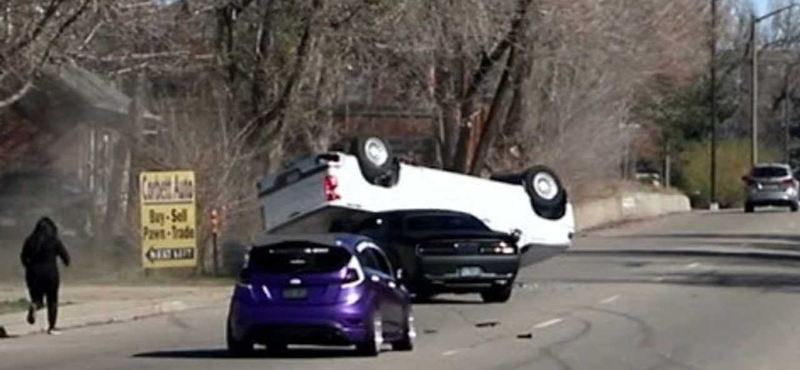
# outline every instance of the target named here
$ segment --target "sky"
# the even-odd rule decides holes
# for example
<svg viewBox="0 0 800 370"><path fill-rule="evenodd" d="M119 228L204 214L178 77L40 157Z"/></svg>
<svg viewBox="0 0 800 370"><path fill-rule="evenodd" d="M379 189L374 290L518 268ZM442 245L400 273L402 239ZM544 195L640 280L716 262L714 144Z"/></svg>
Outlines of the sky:
<svg viewBox="0 0 800 370"><path fill-rule="evenodd" d="M766 13L767 12L769 0L754 0L757 10L757 14L762 15Z"/></svg>

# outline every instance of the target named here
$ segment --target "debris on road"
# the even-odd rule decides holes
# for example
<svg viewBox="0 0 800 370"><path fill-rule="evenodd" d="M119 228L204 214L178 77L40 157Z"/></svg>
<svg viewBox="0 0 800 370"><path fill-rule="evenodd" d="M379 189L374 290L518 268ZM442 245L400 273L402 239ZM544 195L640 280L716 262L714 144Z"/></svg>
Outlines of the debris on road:
<svg viewBox="0 0 800 370"><path fill-rule="evenodd" d="M499 325L499 321L486 321L488 322L483 322L475 324L475 327L480 328L493 327Z"/></svg>

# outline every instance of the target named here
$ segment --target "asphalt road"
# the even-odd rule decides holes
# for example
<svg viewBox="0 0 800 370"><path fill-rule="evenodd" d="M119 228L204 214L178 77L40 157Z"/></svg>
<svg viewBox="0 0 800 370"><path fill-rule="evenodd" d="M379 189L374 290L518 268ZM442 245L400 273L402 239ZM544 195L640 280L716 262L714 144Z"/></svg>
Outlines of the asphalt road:
<svg viewBox="0 0 800 370"><path fill-rule="evenodd" d="M512 300L506 304L485 305L475 296L445 296L436 303L414 306L420 334L415 351L408 353L383 352L377 359L352 357L350 351L339 349L297 349L278 359L265 354L249 359L229 358L224 350L224 324L227 307L185 312L138 321L71 330L58 337L39 335L0 341L0 369L247 369L255 367L265 369L602 369L797 369L800 357L796 339L800 338L800 259L732 254L740 249L787 252L800 247L800 214L767 211L751 215L734 212L714 214L696 213L596 232L578 239L572 252L524 270Z"/></svg>

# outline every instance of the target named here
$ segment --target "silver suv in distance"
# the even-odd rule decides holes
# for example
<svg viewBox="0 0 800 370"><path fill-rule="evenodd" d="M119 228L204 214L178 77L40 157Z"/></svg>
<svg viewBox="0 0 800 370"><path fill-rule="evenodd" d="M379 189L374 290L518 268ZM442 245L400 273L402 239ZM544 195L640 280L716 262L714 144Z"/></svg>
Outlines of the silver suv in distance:
<svg viewBox="0 0 800 370"><path fill-rule="evenodd" d="M749 175L743 176L742 180L746 183L746 191L745 212L750 213L754 211L756 206L780 206L789 207L792 212L797 212L799 207L798 194L798 188L800 185L793 175L791 167L785 164L768 163L770 164L757 164L751 170Z"/></svg>

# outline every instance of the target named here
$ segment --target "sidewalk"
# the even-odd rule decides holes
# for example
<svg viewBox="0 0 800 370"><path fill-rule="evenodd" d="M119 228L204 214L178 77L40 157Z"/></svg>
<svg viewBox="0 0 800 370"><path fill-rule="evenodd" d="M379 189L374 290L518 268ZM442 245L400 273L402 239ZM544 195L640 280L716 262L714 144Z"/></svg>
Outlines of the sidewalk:
<svg viewBox="0 0 800 370"><path fill-rule="evenodd" d="M227 305L232 289L227 286L137 286L133 287L115 286L85 286L64 286L60 293L60 303L58 325L60 329L68 329L93 325L127 321L162 314L186 310ZM46 309L38 312L36 325L30 325L25 321L26 313L20 312L0 315L0 328L4 328L8 336L16 336L42 333L46 327ZM28 296L24 286L0 286L0 302L15 301L21 298L27 299Z"/></svg>

